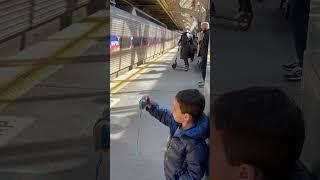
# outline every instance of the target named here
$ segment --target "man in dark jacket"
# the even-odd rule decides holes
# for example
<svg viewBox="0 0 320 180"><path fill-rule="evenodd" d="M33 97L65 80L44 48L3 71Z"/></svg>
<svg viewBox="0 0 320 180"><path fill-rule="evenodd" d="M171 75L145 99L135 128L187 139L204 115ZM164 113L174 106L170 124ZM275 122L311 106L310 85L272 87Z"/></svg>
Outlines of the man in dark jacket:
<svg viewBox="0 0 320 180"><path fill-rule="evenodd" d="M180 59L183 59L185 63L185 71L188 71L189 68L189 64L188 59L192 57L191 56L192 51L191 46L193 42L193 38L191 33L189 33L187 29L184 29L184 31L178 43L178 44L180 47Z"/></svg>
<svg viewBox="0 0 320 180"><path fill-rule="evenodd" d="M150 103L147 105L146 109L151 115L170 128L170 137L166 148L164 164L164 169L166 180L201 180L205 173L208 163L208 147L205 141L210 135L208 117L203 112L205 105L205 100L203 95L196 89L188 89L178 92L173 103L172 112L166 109L159 108L158 104L151 101L150 97L147 97Z"/></svg>
<svg viewBox="0 0 320 180"><path fill-rule="evenodd" d="M270 87L253 87L245 89L233 91L220 96L216 101L211 115L213 120L212 124L213 137L210 138L213 151L214 152L211 160L213 177L210 179L219 180L311 180L311 176L306 167L299 160L300 155L303 147L305 135L304 121L301 110L284 92L279 89Z"/></svg>
<svg viewBox="0 0 320 180"><path fill-rule="evenodd" d="M193 37L193 42L191 46L191 62L193 62L194 58L194 57L197 53L198 45L198 37L197 37L194 35L193 34L194 39Z"/></svg>
<svg viewBox="0 0 320 180"><path fill-rule="evenodd" d="M201 24L201 28L203 32L203 37L201 41L200 40L200 44L199 55L197 56L200 56L202 60L201 63L202 78L203 80L199 82L199 86L202 87L204 86L205 76L206 76L207 58L208 54L209 38L209 24L208 22L204 22Z"/></svg>

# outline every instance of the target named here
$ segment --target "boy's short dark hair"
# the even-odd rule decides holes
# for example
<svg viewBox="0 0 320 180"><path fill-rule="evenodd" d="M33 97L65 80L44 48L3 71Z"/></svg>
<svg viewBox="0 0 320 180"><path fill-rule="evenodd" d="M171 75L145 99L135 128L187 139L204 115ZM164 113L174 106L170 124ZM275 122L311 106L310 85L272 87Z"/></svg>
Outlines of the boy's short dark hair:
<svg viewBox="0 0 320 180"><path fill-rule="evenodd" d="M249 164L254 166L261 170L265 180L287 178L290 174L294 163L298 160L302 150L305 134L304 122L301 111L297 105L280 89L271 87L254 87L227 93L219 97L215 102L212 113L216 130L222 133L222 139L228 162L232 165Z"/></svg>
<svg viewBox="0 0 320 180"><path fill-rule="evenodd" d="M178 103L182 112L183 113L187 113L191 115L194 122L196 122L201 116L204 110L205 104L205 99L203 95L196 89L187 89L185 90L179 91L176 96L175 96Z"/></svg>

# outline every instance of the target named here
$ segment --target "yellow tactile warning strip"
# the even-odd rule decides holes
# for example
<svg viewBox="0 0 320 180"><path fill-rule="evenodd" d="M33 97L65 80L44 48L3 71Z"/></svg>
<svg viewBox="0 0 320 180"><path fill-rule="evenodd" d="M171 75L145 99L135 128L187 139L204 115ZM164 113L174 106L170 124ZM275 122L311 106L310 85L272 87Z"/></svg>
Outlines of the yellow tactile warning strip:
<svg viewBox="0 0 320 180"><path fill-rule="evenodd" d="M86 32L79 37L76 38L59 49L50 56L48 57L46 61L43 61L31 66L32 67L19 75L13 80L9 82L0 88L0 111L5 107L11 102L17 98L25 93L37 84L43 80L63 66L62 64L72 60L72 58L66 58L61 61L61 57L66 57L72 55L72 51L83 48L83 46L88 46L88 42L85 38L92 36L95 31L102 27L106 25L106 22L99 22ZM59 61L59 65L53 65L57 59Z"/></svg>

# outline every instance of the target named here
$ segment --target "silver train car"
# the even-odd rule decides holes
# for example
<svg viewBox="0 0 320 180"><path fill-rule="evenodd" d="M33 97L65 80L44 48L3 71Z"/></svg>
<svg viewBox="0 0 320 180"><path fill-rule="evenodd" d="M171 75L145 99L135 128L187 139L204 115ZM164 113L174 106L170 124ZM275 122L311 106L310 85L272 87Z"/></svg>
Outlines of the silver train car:
<svg viewBox="0 0 320 180"><path fill-rule="evenodd" d="M164 53L172 48L176 46L180 36L178 32L173 31L169 30L162 26L152 22L146 19L132 14L115 7L111 5L110 10L110 28L111 26L110 33L110 78L112 79L118 76L122 73L130 70L136 66L151 61L156 57Z"/></svg>

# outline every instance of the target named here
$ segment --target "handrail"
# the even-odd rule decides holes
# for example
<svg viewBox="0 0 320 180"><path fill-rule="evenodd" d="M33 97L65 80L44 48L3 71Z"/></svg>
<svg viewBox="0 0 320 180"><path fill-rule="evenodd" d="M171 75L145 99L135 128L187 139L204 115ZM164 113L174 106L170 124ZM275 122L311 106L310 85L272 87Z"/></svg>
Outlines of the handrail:
<svg viewBox="0 0 320 180"><path fill-rule="evenodd" d="M32 30L59 18L64 21L71 18L71 22L61 23L61 25L70 25L72 22L72 12L84 7L88 7L93 1L88 0L84 4L84 0L63 0L43 1L41 2L33 0L8 0L4 1L0 1L0 44L10 40L26 33L27 32ZM20 18L17 18L21 15L23 15L25 19L22 22ZM19 19L20 19L20 23L18 23ZM24 47L24 45L21 46Z"/></svg>

